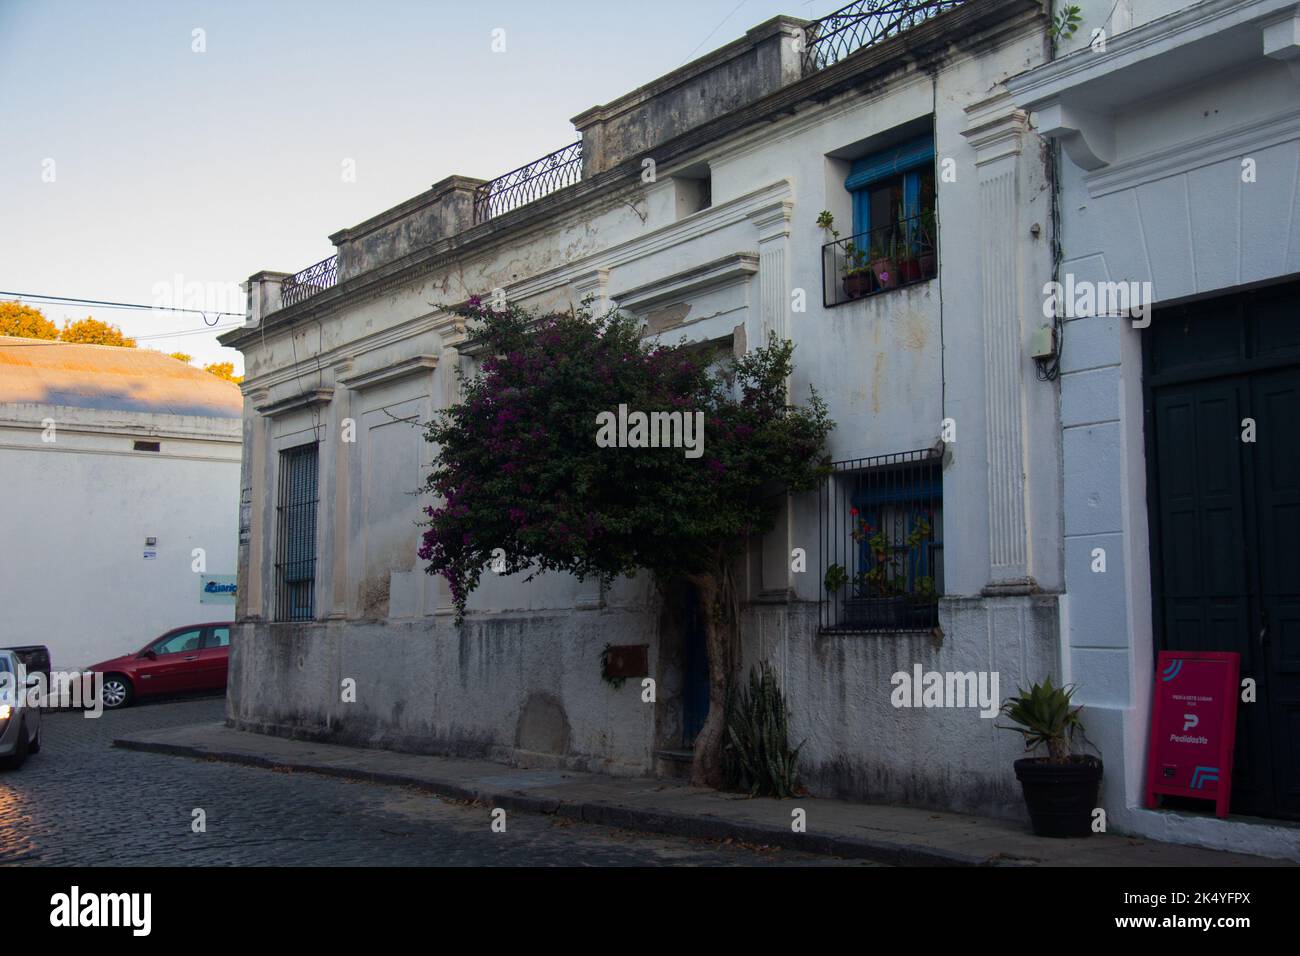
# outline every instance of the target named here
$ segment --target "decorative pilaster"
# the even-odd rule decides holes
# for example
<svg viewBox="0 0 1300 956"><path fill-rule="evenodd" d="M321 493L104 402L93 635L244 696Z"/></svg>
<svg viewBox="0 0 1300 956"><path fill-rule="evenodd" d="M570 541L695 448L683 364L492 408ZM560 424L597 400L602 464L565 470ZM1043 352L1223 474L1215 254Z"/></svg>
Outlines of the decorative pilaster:
<svg viewBox="0 0 1300 956"><path fill-rule="evenodd" d="M330 434L324 443L327 449L332 440L335 449L331 500L333 505L333 531L332 536L330 606L329 619L342 619L348 617L348 563L350 476L351 451L359 434L355 421L351 423L350 436L344 436L345 425L351 413L351 390L342 383L352 373L352 362L344 361L334 366L335 387L330 410ZM344 441L344 437L350 437L352 441Z"/></svg>
<svg viewBox="0 0 1300 956"><path fill-rule="evenodd" d="M1023 233L1019 212L1020 159L1023 136L1027 129L1026 113L1016 109L1005 93L968 108L968 125L963 134L976 152L980 302L984 347L986 432L988 482L990 582L986 592L1017 593L1034 589L1028 570L1028 529L1025 486L1026 466L1023 405L1022 271L1019 251Z"/></svg>
<svg viewBox="0 0 1300 956"><path fill-rule="evenodd" d="M609 268L599 267L574 276L571 281L574 308L580 307L584 299L591 298L590 308L593 315L598 316L603 315L610 307L608 288Z"/></svg>
<svg viewBox="0 0 1300 956"><path fill-rule="evenodd" d="M751 214L749 218L758 231L759 259L759 309L761 340L765 344L769 333L774 333L780 338L789 338L788 317L790 308L789 255L793 201L783 200L777 204Z"/></svg>
<svg viewBox="0 0 1300 956"><path fill-rule="evenodd" d="M240 619L260 620L267 616L263 585L266 542L265 501L274 486L268 473L268 435L267 420L257 409L269 402L269 389L255 389L247 392L245 398L245 415L248 420L245 430L244 476L242 482L248 490L247 542L242 526L240 548L244 558L239 568L242 578L237 581L237 600L242 606L238 615ZM244 525L243 495L241 491L241 525Z"/></svg>
<svg viewBox="0 0 1300 956"><path fill-rule="evenodd" d="M793 205L792 200L784 199L749 216L758 233L759 323L759 343L765 345L770 334L785 340L790 337L789 318L791 306L789 267L790 258L789 251ZM792 534L790 496L786 494L771 531L762 539L759 600L788 601L793 593L791 562Z"/></svg>

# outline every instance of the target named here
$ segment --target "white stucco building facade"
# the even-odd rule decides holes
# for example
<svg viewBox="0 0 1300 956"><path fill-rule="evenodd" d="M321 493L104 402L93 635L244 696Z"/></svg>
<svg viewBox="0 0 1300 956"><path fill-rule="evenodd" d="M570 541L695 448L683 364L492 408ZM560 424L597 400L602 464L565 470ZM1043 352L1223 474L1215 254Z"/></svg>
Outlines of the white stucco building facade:
<svg viewBox="0 0 1300 956"><path fill-rule="evenodd" d="M999 673L1003 692L1059 670L1058 597L1063 587L1056 385L1038 381L1029 349L1037 290L1050 276L1047 188L1040 144L1002 83L1047 60L1046 17L1039 3L975 0L880 37L855 37L835 23L778 18L668 76L575 118L582 144L541 167L581 160L580 179L517 205L492 182L456 177L333 238L338 256L295 276L266 272L251 277L249 325L222 338L246 354L239 630L232 658L229 716L235 726L323 739L638 774L675 774L693 722L691 630L643 576L601 592L595 585L552 574L533 581L487 575L458 627L445 584L425 574L416 554L430 449L413 423L456 400L456 368L473 373L476 356L456 307L494 289L529 307L566 309L589 298L645 318L647 334L712 342L740 353L772 332L795 341L794 397L816 384L837 424L829 452L840 465L826 495L793 498L772 533L752 544L743 572L745 661L772 660L787 692L805 782L818 793L1024 815L1011 765L1021 746L973 708L904 710L891 706L892 674L924 670ZM913 505L941 527L925 565L940 580L937 619L921 626L845 627L847 591L827 596L828 566L847 561L847 509L872 476L906 473ZM933 257L894 287L853 298L842 283L833 237L817 223L826 209L843 235L875 238L897 218L935 238ZM635 680L618 690L600 677L604 645L644 645L659 699L643 704ZM354 679L358 700L344 703L338 687Z"/></svg>
<svg viewBox="0 0 1300 956"><path fill-rule="evenodd" d="M5 490L0 506L0 604L0 646L47 644L55 670L73 670L137 649L172 626L233 618L233 595L219 587L233 580L236 568L241 401L237 387L159 353L144 350L0 337L0 472ZM195 549L202 549L202 570L195 571Z"/></svg>
<svg viewBox="0 0 1300 956"><path fill-rule="evenodd" d="M1133 833L1300 859L1300 784L1295 607L1300 577L1287 544L1295 530L1290 423L1300 411L1297 335L1300 300L1300 6L1293 2L1090 0L1082 5L1082 27L1056 60L1013 78L1008 87L1039 133L1061 146L1061 279L1081 285L1110 282L1147 283L1151 315L1135 320L1114 314L1065 317L1062 330L1061 401L1066 602L1062 619L1064 675L1078 683L1093 734L1106 756L1106 803L1113 821ZM1159 649L1241 652L1243 676L1257 684L1258 699L1239 705L1232 816L1223 821L1206 812L1144 806L1155 658ZM1248 418L1260 432L1243 440Z"/></svg>

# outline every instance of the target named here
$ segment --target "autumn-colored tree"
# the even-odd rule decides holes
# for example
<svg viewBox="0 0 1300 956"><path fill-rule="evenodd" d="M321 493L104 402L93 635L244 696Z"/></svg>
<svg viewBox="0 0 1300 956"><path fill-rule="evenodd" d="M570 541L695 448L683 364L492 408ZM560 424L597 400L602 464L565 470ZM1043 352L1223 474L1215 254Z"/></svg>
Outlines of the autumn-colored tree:
<svg viewBox="0 0 1300 956"><path fill-rule="evenodd" d="M125 336L119 327L94 319L92 315L75 322L66 321L58 336L61 341L85 344L93 344L132 348L136 347L136 340Z"/></svg>
<svg viewBox="0 0 1300 956"><path fill-rule="evenodd" d="M38 308L11 301L0 302L0 335L52 340L58 338L59 332L55 323L46 318Z"/></svg>
<svg viewBox="0 0 1300 956"><path fill-rule="evenodd" d="M169 354L170 357L186 364L189 364L192 360L193 356L182 352L174 352Z"/></svg>
<svg viewBox="0 0 1300 956"><path fill-rule="evenodd" d="M232 362L221 362L219 363L210 363L204 366L204 371L214 375L219 378L238 384L243 381L243 376L236 376L234 373L234 367Z"/></svg>

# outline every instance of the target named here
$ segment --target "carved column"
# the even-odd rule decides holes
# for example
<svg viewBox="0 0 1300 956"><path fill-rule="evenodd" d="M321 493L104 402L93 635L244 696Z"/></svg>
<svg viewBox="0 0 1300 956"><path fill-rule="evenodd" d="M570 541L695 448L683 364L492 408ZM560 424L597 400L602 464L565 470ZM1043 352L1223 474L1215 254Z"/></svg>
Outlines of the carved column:
<svg viewBox="0 0 1300 956"><path fill-rule="evenodd" d="M769 332L773 332L780 338L789 338L788 319L790 306L789 255L793 201L783 200L777 204L751 214L749 218L757 229L759 250L759 297L760 341L765 343Z"/></svg>
<svg viewBox="0 0 1300 956"><path fill-rule="evenodd" d="M255 388L245 395L245 411L248 421L244 434L246 444L242 468L244 474L241 482L245 490L241 491L240 546L244 559L239 570L242 575L237 584L238 615L240 619L261 620L265 615L263 578L265 565L266 535L265 531L266 497L274 493L267 471L268 430L266 418L257 409L269 402L269 390ZM245 540L244 507L248 509ZM245 492L249 498L244 505Z"/></svg>
<svg viewBox="0 0 1300 956"><path fill-rule="evenodd" d="M350 475L351 451L360 432L354 420L350 429L352 441L344 441L344 427L351 414L351 390L343 385L342 380L352 372L351 361L344 361L334 366L335 387L330 408L330 432L325 445L332 441L335 449L331 500L333 507L333 521L331 565L331 602L328 617L332 619L342 619L348 616L348 562Z"/></svg>
<svg viewBox="0 0 1300 956"><path fill-rule="evenodd" d="M784 199L749 216L758 233L759 264L758 269L759 299L757 312L759 317L758 342L765 345L770 333L782 339L790 337L789 318L791 301L789 252L793 204L792 200ZM759 600L787 601L793 594L790 563L793 530L790 513L790 496L786 494L772 530L763 538L761 545Z"/></svg>
<svg viewBox="0 0 1300 956"><path fill-rule="evenodd" d="M984 345L986 436L988 483L990 581L986 593L1021 593L1034 589L1029 571L1024 420L1024 385L1022 264L1019 257L1023 233L1019 208L1022 138L1027 130L1026 113L1015 109L1008 96L1003 94L967 108L968 122L964 135L975 150L980 292L979 299Z"/></svg>

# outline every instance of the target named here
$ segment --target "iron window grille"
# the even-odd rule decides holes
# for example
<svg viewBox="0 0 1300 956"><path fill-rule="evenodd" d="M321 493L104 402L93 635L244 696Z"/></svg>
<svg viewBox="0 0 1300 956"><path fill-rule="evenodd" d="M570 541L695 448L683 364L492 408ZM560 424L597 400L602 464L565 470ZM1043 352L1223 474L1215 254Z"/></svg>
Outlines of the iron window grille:
<svg viewBox="0 0 1300 956"><path fill-rule="evenodd" d="M938 598L943 592L942 447L836 462L822 487L820 499L821 582L820 625L822 631L857 633L929 630L938 625Z"/></svg>
<svg viewBox="0 0 1300 956"><path fill-rule="evenodd" d="M937 274L937 255L933 212L924 211L918 215L887 224L860 234L826 243L822 248L824 306L831 307L861 298L933 279Z"/></svg>
<svg viewBox="0 0 1300 956"><path fill-rule="evenodd" d="M316 563L316 530L318 495L318 445L314 443L285 450L280 455L277 516L277 549L275 566L277 585L275 620L280 621L301 621L314 619L314 590Z"/></svg>

